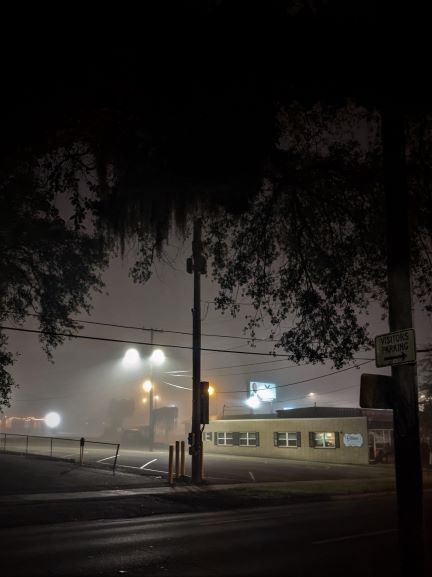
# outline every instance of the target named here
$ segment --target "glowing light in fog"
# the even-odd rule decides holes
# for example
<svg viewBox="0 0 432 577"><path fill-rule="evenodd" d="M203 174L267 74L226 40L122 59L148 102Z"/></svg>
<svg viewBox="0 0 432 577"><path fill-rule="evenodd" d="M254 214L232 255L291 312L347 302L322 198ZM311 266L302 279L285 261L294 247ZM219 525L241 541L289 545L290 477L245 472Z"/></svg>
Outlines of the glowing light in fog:
<svg viewBox="0 0 432 577"><path fill-rule="evenodd" d="M151 362L155 364L156 365L161 365L165 360L165 355L163 351L159 349L155 349L157 350L154 350L150 358Z"/></svg>
<svg viewBox="0 0 432 577"><path fill-rule="evenodd" d="M139 354L137 350L133 348L129 348L126 352L123 358L122 362L125 367L130 368L137 366L139 362L140 358Z"/></svg>
<svg viewBox="0 0 432 577"><path fill-rule="evenodd" d="M54 428L58 426L61 420L60 415L56 412L50 412L44 417L44 421L46 425L50 428Z"/></svg>
<svg viewBox="0 0 432 577"><path fill-rule="evenodd" d="M246 401L246 403L249 407L254 408L258 408L260 405L260 400L256 397L258 396L250 396Z"/></svg>
<svg viewBox="0 0 432 577"><path fill-rule="evenodd" d="M152 390L153 386L152 382L150 380L146 380L143 384L143 387L144 391L148 393Z"/></svg>

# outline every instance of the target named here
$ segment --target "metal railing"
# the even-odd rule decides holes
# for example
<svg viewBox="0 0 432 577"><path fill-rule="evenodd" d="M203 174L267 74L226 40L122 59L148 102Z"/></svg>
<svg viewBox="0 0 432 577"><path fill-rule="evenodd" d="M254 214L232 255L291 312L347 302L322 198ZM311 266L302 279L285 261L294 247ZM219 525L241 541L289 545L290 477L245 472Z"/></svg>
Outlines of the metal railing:
<svg viewBox="0 0 432 577"><path fill-rule="evenodd" d="M79 438L51 437L2 432L0 435L0 450L19 454L48 456L52 458L66 459L78 461L80 465L84 465L84 459L86 463L93 462L105 465L107 461L112 461L112 465L113 475L115 472L120 444L98 441L93 441L87 440L83 437ZM113 450L108 451L109 447ZM105 456L109 452L109 456Z"/></svg>

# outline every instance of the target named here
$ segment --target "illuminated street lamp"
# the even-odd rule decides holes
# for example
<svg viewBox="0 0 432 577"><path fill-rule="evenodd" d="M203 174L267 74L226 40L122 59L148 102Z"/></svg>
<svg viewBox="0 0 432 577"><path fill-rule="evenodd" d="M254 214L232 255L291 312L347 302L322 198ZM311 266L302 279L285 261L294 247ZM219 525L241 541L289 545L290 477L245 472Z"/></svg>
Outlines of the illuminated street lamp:
<svg viewBox="0 0 432 577"><path fill-rule="evenodd" d="M50 412L44 416L44 421L47 427L52 428L56 428L60 423L61 419L60 415L56 412Z"/></svg>
<svg viewBox="0 0 432 577"><path fill-rule="evenodd" d="M161 366L165 362L166 358L165 353L160 349L154 349L149 359L150 365L150 379L146 380L143 384L143 390L149 394L149 450L152 451L154 442L154 399L158 400L158 396L153 396L154 389L154 385L152 381L153 375L153 366Z"/></svg>
<svg viewBox="0 0 432 577"><path fill-rule="evenodd" d="M164 353L161 349L155 349L152 353L150 360L151 364L153 364L159 366L163 364L166 358L166 357Z"/></svg>
<svg viewBox="0 0 432 577"><path fill-rule="evenodd" d="M144 381L143 386L144 391L149 394L149 450L152 451L153 449L154 425L153 418L153 391L154 387L151 380L148 379Z"/></svg>
<svg viewBox="0 0 432 577"><path fill-rule="evenodd" d="M253 409L257 409L260 405L261 403L258 397L258 395L254 395L250 397L245 401L248 406Z"/></svg>
<svg viewBox="0 0 432 577"><path fill-rule="evenodd" d="M129 369L136 367L139 363L140 359L140 356L138 352L135 348L129 348L126 352L123 358L122 362L125 367Z"/></svg>
<svg viewBox="0 0 432 577"><path fill-rule="evenodd" d="M154 415L153 398L158 399L158 397L153 397L154 385L152 381L153 375L153 367L162 365L167 357L161 349L155 349L148 359L150 366L150 378L143 382L143 390L148 393L149 407L149 450L153 451L154 435ZM141 361L139 353L135 348L129 348L126 352L122 360L123 366L127 369L134 369L138 367ZM143 398L142 402L146 404L147 400Z"/></svg>

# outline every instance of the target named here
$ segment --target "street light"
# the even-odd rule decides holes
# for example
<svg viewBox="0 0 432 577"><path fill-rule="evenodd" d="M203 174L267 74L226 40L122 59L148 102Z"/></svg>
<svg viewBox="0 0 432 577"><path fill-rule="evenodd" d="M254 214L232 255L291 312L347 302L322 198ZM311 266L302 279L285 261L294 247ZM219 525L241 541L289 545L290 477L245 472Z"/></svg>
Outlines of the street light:
<svg viewBox="0 0 432 577"><path fill-rule="evenodd" d="M44 417L44 421L47 427L52 428L56 428L60 423L61 419L60 415L56 412L50 412Z"/></svg>
<svg viewBox="0 0 432 577"><path fill-rule="evenodd" d="M166 357L163 351L159 349L155 349L152 353L150 360L151 363L158 366L162 365L166 358Z"/></svg>
<svg viewBox="0 0 432 577"><path fill-rule="evenodd" d="M150 379L148 379L143 383L143 387L144 391L148 393L149 397L149 450L152 451L154 442L154 399L156 400L159 398L156 394L155 398L153 395L154 391L154 385L152 381L153 375L153 366L158 366L162 365L166 361L166 357L164 353L161 349L154 349L149 359L150 365Z"/></svg>
<svg viewBox="0 0 432 577"><path fill-rule="evenodd" d="M248 406L253 409L255 409L259 407L261 403L257 395L255 395L250 397L245 401Z"/></svg>
<svg viewBox="0 0 432 577"><path fill-rule="evenodd" d="M152 451L153 449L154 423L153 425L153 390L154 386L151 380L148 379L144 381L143 386L144 391L149 394L149 450Z"/></svg>
<svg viewBox="0 0 432 577"><path fill-rule="evenodd" d="M143 382L143 390L148 393L149 405L149 448L151 452L153 450L154 436L154 413L153 400L154 384L152 383L153 373L153 366L159 366L163 364L166 358L164 352L160 349L155 349L148 359L150 366L150 378ZM123 366L128 369L133 369L139 367L141 358L138 351L134 348L129 348L126 352L122 360ZM144 403L147 401L143 399L142 402ZM156 400L159 397L155 397Z"/></svg>
<svg viewBox="0 0 432 577"><path fill-rule="evenodd" d="M138 352L135 348L131 348L126 351L126 352L122 360L123 365L127 368L133 368L137 366L139 364L140 356Z"/></svg>

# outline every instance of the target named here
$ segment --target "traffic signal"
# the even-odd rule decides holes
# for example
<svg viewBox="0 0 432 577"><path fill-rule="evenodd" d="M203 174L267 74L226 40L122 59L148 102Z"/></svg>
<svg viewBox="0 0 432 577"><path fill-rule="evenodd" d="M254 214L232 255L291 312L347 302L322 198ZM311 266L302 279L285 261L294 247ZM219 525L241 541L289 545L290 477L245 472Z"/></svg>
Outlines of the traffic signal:
<svg viewBox="0 0 432 577"><path fill-rule="evenodd" d="M195 434L192 432L191 431L188 435L188 444L190 445L194 445L195 443Z"/></svg>
<svg viewBox="0 0 432 577"><path fill-rule="evenodd" d="M200 384L200 424L209 424L209 382L201 381Z"/></svg>

